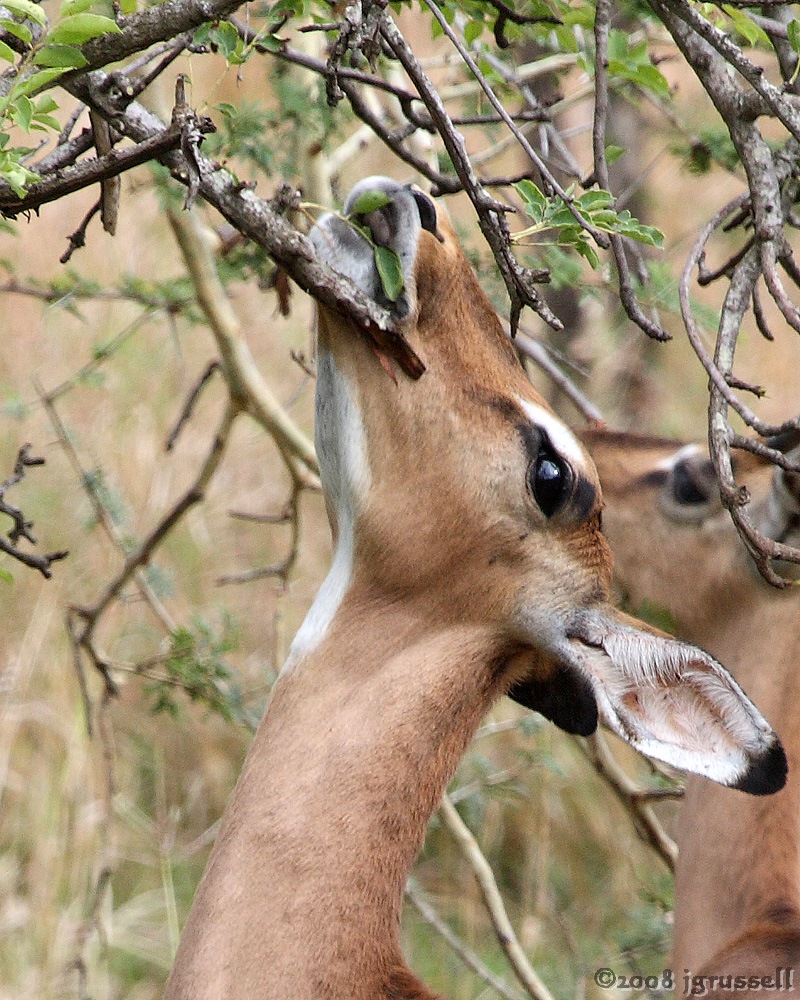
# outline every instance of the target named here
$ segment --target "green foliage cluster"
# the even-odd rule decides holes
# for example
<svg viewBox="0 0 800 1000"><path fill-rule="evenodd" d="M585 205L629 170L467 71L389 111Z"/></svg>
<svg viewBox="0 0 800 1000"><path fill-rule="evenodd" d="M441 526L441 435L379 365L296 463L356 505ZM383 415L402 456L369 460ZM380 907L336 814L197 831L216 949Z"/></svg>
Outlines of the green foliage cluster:
<svg viewBox="0 0 800 1000"><path fill-rule="evenodd" d="M10 127L16 126L26 133L33 131L60 131L60 124L53 115L60 105L51 94L35 95L58 80L65 72L86 66L87 62L79 47L88 41L106 33L119 33L120 29L114 20L103 14L91 12L96 0L65 0L61 5L57 22L51 27L43 7L29 0L4 0L2 7L12 15L0 17L0 30L22 42L27 50L8 93L0 97L0 180L5 181L20 197L39 176L24 166L23 160L31 151L28 147L10 147ZM0 62L15 64L18 55L11 46L0 38ZM120 9L126 13L124 2Z"/></svg>
<svg viewBox="0 0 800 1000"><path fill-rule="evenodd" d="M566 192L569 204L560 195L548 196L531 180L525 179L513 185L523 200L525 212L533 224L513 235L513 240L518 243L543 234L552 234L552 241L556 246L573 248L595 268L599 265L600 259L590 240L590 235L572 212L570 205L592 226L601 232L623 236L656 247L663 246L664 236L657 228L644 224L633 218L628 210L615 210L613 195L608 191L592 189L576 196L574 186Z"/></svg>
<svg viewBox="0 0 800 1000"><path fill-rule="evenodd" d="M152 708L155 713L167 713L176 718L181 714L181 694L231 723L243 724L252 728L254 722L252 712L246 705L241 689L235 680L235 674L225 656L237 650L240 639L239 631L231 617L225 614L219 633L215 631L209 622L200 616L195 617L190 626L177 626L170 636L170 648L161 665L165 675L146 684L145 689L152 700Z"/></svg>

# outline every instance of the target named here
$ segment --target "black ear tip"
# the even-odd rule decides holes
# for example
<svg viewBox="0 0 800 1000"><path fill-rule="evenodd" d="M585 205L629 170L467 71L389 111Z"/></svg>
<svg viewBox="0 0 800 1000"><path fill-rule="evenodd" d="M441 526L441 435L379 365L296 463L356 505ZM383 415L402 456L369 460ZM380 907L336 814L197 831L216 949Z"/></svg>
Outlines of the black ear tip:
<svg viewBox="0 0 800 1000"><path fill-rule="evenodd" d="M432 199L419 189L412 187L411 192L415 200L419 214L422 228L430 232L440 238L437 229L437 211L436 206Z"/></svg>
<svg viewBox="0 0 800 1000"><path fill-rule="evenodd" d="M753 795L763 795L772 794L782 789L786 783L788 771L788 763L784 749L780 741L776 740L762 755L754 759L747 771L733 787Z"/></svg>

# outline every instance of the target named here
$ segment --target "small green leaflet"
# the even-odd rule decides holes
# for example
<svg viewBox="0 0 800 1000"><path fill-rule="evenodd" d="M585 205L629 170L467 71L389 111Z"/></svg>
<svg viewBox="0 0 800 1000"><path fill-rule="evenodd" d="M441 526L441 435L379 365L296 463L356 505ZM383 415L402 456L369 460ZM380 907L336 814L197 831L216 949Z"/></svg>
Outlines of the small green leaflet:
<svg viewBox="0 0 800 1000"><path fill-rule="evenodd" d="M628 33L618 30L613 30L609 33L608 48L608 71L611 76L625 79L664 98L669 97L669 86L666 79L651 61L645 40L632 45Z"/></svg>
<svg viewBox="0 0 800 1000"><path fill-rule="evenodd" d="M400 260L396 252L384 246L374 245L375 262L384 292L391 302L396 302L404 286L404 278Z"/></svg>
<svg viewBox="0 0 800 1000"><path fill-rule="evenodd" d="M790 45L793 50L799 57L793 73L789 83L793 85L800 71L800 21L793 19L788 22L787 27L788 40Z"/></svg>
<svg viewBox="0 0 800 1000"><path fill-rule="evenodd" d="M79 45L93 38L110 33L121 33L119 26L111 19L102 15L87 13L79 13L68 17L57 24L48 36L47 41L52 44Z"/></svg>
<svg viewBox="0 0 800 1000"><path fill-rule="evenodd" d="M12 50L8 44L0 40L0 58L13 64L16 58L16 53Z"/></svg>
<svg viewBox="0 0 800 1000"><path fill-rule="evenodd" d="M800 54L800 21L793 19L787 23L788 40L792 48L796 53Z"/></svg>
<svg viewBox="0 0 800 1000"><path fill-rule="evenodd" d="M47 44L37 51L34 57L34 63L39 66L48 67L60 67L65 69L82 68L89 63L76 45L58 44Z"/></svg>
<svg viewBox="0 0 800 1000"><path fill-rule="evenodd" d="M377 190L368 190L359 195L356 200L350 208L350 216L363 216L384 207L390 203L391 199L385 192Z"/></svg>
<svg viewBox="0 0 800 1000"><path fill-rule="evenodd" d="M31 30L27 25L13 21L7 18L0 18L0 29L16 37L26 44L31 44L33 36Z"/></svg>
<svg viewBox="0 0 800 1000"><path fill-rule="evenodd" d="M14 98L24 95L29 95L46 86L51 82L63 75L65 69L59 68L47 68L41 70L14 86L13 91Z"/></svg>
<svg viewBox="0 0 800 1000"><path fill-rule="evenodd" d="M14 580L13 574L3 568L0 567L0 581L7 584L13 584Z"/></svg>
<svg viewBox="0 0 800 1000"><path fill-rule="evenodd" d="M96 0L63 0L59 12L62 19L87 11L93 6Z"/></svg>
<svg viewBox="0 0 800 1000"><path fill-rule="evenodd" d="M730 18L738 34L751 46L761 45L768 48L772 45L770 39L764 30L752 20L747 12L738 9L729 4L723 4L722 8Z"/></svg>
<svg viewBox="0 0 800 1000"><path fill-rule="evenodd" d="M9 12L26 20L33 21L43 27L47 26L47 19L45 14L41 7L29 0L3 0L2 7Z"/></svg>

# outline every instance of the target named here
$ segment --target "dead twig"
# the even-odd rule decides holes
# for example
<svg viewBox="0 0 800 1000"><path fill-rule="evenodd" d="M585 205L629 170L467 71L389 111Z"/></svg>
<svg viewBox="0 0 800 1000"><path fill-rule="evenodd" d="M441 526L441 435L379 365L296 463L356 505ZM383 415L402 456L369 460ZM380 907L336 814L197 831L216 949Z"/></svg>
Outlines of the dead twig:
<svg viewBox="0 0 800 1000"><path fill-rule="evenodd" d="M30 454L31 444L25 444L19 450L12 473L0 485L0 512L11 519L13 527L4 535L0 535L0 551L27 566L37 570L47 579L52 577L52 563L64 559L68 555L68 551L57 551L45 554L37 553L20 548L18 543L23 539L34 546L38 543L32 532L33 522L28 519L20 508L8 501L7 492L23 480L28 468L45 465L45 458L35 457Z"/></svg>
<svg viewBox="0 0 800 1000"><path fill-rule="evenodd" d="M682 796L682 791L676 788L670 791L643 789L624 772L617 762L602 732L598 730L593 736L579 742L597 771L605 780L631 815L635 828L644 842L650 845L671 871L674 871L677 855L677 846L667 834L651 806L649 801L667 796L671 798Z"/></svg>
<svg viewBox="0 0 800 1000"><path fill-rule="evenodd" d="M472 869L477 881L498 940L518 980L533 1000L553 1000L552 995L531 965L521 946L509 918L492 869L475 838L448 797L444 795L441 801L438 814Z"/></svg>

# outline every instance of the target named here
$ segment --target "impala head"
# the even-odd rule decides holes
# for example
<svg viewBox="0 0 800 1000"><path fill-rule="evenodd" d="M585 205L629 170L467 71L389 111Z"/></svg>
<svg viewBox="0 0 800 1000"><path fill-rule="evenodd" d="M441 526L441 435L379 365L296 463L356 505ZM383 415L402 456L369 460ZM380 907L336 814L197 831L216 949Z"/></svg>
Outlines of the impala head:
<svg viewBox="0 0 800 1000"><path fill-rule="evenodd" d="M600 471L606 504L604 528L614 551L616 581L634 608L645 599L669 611L682 633L708 636L712 623L720 630L729 628L743 607L752 608L755 603L778 600L775 590L761 579L721 502L718 483L705 445L591 429L580 434ZM732 455L737 481L746 485L751 499L747 510L755 527L767 538L792 545L800 543L800 475L780 469L755 454L739 450ZM771 439L770 445L797 458L797 434ZM798 577L798 566L784 562L775 566L787 577Z"/></svg>
<svg viewBox="0 0 800 1000"><path fill-rule="evenodd" d="M328 596L331 609L353 581L368 582L375 601L404 602L422 623L481 625L495 634L498 687L571 732L590 733L599 716L628 742L654 757L755 793L772 792L783 784L786 758L771 729L719 664L703 652L669 638L621 614L610 605L611 558L601 530L601 493L596 468L582 445L534 391L445 218L424 194L384 178L369 178L351 191L342 216L325 215L311 234L317 253L389 309L427 371L417 382L397 372L390 378L391 360L347 319L320 309L316 438L329 513L337 543ZM403 290L392 302L376 265L375 245L393 251L402 271ZM295 655L317 637L308 630L298 638ZM311 624L317 633L326 629L324 614ZM352 219L353 207L366 210Z"/></svg>

